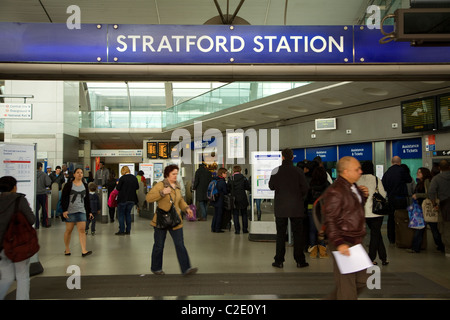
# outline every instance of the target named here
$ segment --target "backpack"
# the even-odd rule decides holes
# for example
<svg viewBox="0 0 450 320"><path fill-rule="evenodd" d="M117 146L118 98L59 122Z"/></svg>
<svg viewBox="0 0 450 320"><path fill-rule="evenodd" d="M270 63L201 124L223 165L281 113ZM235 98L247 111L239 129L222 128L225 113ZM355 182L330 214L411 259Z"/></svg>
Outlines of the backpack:
<svg viewBox="0 0 450 320"><path fill-rule="evenodd" d="M114 189L110 194L110 195L108 199L108 203L107 204L110 208L117 207L117 197L119 193L117 189Z"/></svg>
<svg viewBox="0 0 450 320"><path fill-rule="evenodd" d="M4 235L3 244L4 254L13 262L19 262L28 259L38 252L40 248L36 231L28 221L23 213L19 211L19 203L22 196L18 196L15 202L15 208L7 229Z"/></svg>
<svg viewBox="0 0 450 320"><path fill-rule="evenodd" d="M207 190L207 197L210 201L214 202L218 200L219 194L218 190L217 185L218 180L214 179L209 183Z"/></svg>
<svg viewBox="0 0 450 320"><path fill-rule="evenodd" d="M321 212L324 202L323 196L319 196L315 201L313 204L312 215L313 220L317 230L319 240L327 238L326 237L325 231L324 218L322 212Z"/></svg>

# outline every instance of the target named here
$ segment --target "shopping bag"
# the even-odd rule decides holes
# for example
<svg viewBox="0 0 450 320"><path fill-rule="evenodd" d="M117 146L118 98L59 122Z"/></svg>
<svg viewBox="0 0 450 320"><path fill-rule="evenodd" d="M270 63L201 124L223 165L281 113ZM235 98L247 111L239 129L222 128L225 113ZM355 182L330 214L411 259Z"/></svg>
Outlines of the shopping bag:
<svg viewBox="0 0 450 320"><path fill-rule="evenodd" d="M412 205L408 206L409 223L408 227L414 229L421 229L425 227L425 223L423 215L422 208L414 198Z"/></svg>

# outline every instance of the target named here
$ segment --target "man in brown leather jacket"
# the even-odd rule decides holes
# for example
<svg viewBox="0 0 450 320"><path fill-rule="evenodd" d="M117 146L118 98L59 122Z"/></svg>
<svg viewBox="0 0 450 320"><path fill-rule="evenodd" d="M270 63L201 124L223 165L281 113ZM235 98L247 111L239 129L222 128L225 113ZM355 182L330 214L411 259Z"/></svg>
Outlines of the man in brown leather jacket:
<svg viewBox="0 0 450 320"><path fill-rule="evenodd" d="M332 251L338 251L344 255L350 255L349 248L354 245L361 243L366 233L365 228L365 216L364 207L368 194L368 189L363 186L356 186L355 182L358 181L362 173L361 166L358 160L352 157L344 157L337 163L337 168L339 176L335 182L327 190L324 195L324 202L323 209L324 223L329 242L329 249ZM356 299L361 290L366 287L366 283L368 276L365 269L355 273L345 274L341 274L339 270L332 254L329 255L333 257L334 272L334 276L336 284L336 289L327 297L331 299Z"/></svg>

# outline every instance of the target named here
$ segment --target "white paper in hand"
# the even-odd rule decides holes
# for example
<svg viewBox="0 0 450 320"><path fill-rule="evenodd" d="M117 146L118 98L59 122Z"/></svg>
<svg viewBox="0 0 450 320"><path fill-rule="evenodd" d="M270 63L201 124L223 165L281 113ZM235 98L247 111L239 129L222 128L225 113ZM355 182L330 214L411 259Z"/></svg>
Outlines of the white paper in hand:
<svg viewBox="0 0 450 320"><path fill-rule="evenodd" d="M342 254L338 251L332 251L333 254L341 274L345 274L357 272L368 268L374 265L373 264L364 248L360 243L349 248L350 256L346 256Z"/></svg>

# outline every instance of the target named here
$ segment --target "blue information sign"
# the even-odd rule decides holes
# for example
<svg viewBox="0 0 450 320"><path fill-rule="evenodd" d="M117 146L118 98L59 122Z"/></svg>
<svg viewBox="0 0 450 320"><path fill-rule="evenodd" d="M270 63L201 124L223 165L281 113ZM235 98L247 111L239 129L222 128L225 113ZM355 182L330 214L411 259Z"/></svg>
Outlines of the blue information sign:
<svg viewBox="0 0 450 320"><path fill-rule="evenodd" d="M341 158L345 156L351 156L359 160L359 161L372 160L373 156L372 147L372 143L368 142L368 143L353 144L343 145L339 146L339 158Z"/></svg>
<svg viewBox="0 0 450 320"><path fill-rule="evenodd" d="M418 159L422 158L422 142L421 138L416 138L412 139L402 140L397 140L392 142L392 156L398 156L403 159Z"/></svg>
<svg viewBox="0 0 450 320"><path fill-rule="evenodd" d="M292 149L294 156L293 162L299 162L304 160L305 158L305 150L304 148L300 148L298 149Z"/></svg>
<svg viewBox="0 0 450 320"><path fill-rule="evenodd" d="M320 156L323 162L333 161L337 161L337 146L326 146L328 147L323 147L307 148L306 151L306 159L311 160L313 160L316 156Z"/></svg>
<svg viewBox="0 0 450 320"><path fill-rule="evenodd" d="M364 26L294 26L204 25L141 25L81 24L81 29L69 29L66 24L40 23L22 23L0 22L0 62L50 62L71 63L76 62L95 63L134 63L169 64L212 63L223 64L227 63L260 64L329 64L378 63L450 63L450 47L411 47L409 42L398 42L392 41L386 44L379 44L382 35L379 29L371 30ZM389 25L384 28L389 31Z"/></svg>

